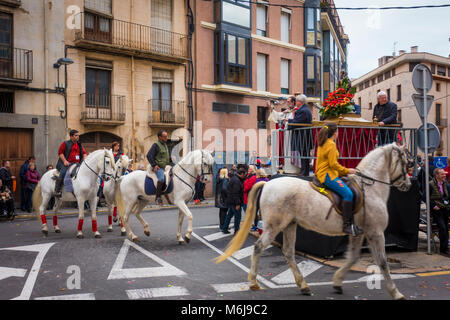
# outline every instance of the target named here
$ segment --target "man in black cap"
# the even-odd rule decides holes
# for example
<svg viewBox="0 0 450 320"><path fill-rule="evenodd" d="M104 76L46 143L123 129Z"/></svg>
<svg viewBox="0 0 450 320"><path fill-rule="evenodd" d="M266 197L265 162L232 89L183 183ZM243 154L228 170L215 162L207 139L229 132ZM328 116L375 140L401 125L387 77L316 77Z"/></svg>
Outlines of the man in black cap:
<svg viewBox="0 0 450 320"><path fill-rule="evenodd" d="M69 134L70 134L70 139L62 143L59 148L58 153L59 159L56 168L60 173L59 177L55 185L55 197L61 197L62 193L62 189L64 178L66 174L67 170L71 165L75 163L79 163L84 160L87 156L86 152L79 141L79 132L76 130L71 130Z"/></svg>

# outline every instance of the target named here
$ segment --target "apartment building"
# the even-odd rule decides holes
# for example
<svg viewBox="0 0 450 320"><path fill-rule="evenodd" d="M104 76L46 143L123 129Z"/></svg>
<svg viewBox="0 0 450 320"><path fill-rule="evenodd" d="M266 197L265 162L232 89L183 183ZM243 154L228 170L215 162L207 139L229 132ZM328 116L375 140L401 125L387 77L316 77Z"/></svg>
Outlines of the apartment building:
<svg viewBox="0 0 450 320"><path fill-rule="evenodd" d="M194 115L195 125L194 129L195 143L197 147L207 147L216 150L216 169L226 164L247 162L253 155L270 156L270 130L275 128L267 119L270 111L266 106L267 99L306 93L309 102L319 103L337 83L339 72L346 69L346 47L349 39L344 33L332 1L300 0L291 0L279 1L274 6L272 1L259 1L253 2L233 0L217 0L213 1L196 1L193 6L195 29L193 40L194 60ZM318 119L317 109L313 108L314 119Z"/></svg>
<svg viewBox="0 0 450 320"><path fill-rule="evenodd" d="M45 172L47 164L56 164L57 154L57 149L65 135L64 104L64 96L58 81L58 68L53 67L64 55L64 1L34 0L7 0L0 2L0 139L2 143L0 150L0 160L10 160L12 167L12 173L16 176L17 188L15 194L16 201L20 201L20 184L19 173L20 167L31 154L36 157L37 168L41 174Z"/></svg>
<svg viewBox="0 0 450 320"><path fill-rule="evenodd" d="M186 104L185 71L188 58L188 45L185 0L66 0L66 17L68 21L65 32L66 56L75 62L68 68L68 83L67 87L68 103L68 128L80 130L80 140L89 151L104 147L110 147L113 141L120 142L123 151L133 158L135 163L146 163L146 155L151 146L157 139L157 132L162 129L167 130L170 138L175 129L186 127ZM173 146L178 142L170 140L169 145Z"/></svg>
<svg viewBox="0 0 450 320"><path fill-rule="evenodd" d="M436 154L442 154L447 156L449 151L449 137L448 122L450 103L450 58L439 56L431 53L423 52L419 52L418 46L412 46L410 52L400 50L397 56L386 56L379 59L379 67L357 79L352 81L352 85L358 89L355 95L355 102L362 106L362 117L366 119L372 119L373 109L377 102L377 93L380 91L385 91L391 101L397 104L398 108L398 122L402 123L404 127L411 128L417 128L422 125L422 121L419 116L414 103L412 99L412 95L417 93L412 84L412 72L415 66L420 63L425 64L430 70L433 76L433 87L428 94L434 96L434 101L428 116L428 122L434 123L439 129L441 134L441 143L438 149L436 150Z"/></svg>

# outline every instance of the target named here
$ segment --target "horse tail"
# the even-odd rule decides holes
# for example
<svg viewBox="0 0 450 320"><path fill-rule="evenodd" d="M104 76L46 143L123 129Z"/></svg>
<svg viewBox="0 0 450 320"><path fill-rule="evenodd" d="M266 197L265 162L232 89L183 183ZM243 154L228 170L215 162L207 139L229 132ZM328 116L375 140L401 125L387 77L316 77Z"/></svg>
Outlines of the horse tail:
<svg viewBox="0 0 450 320"><path fill-rule="evenodd" d="M37 220L39 220L41 219L40 214L40 207L42 203L43 199L42 197L41 182L38 182L38 183L32 195L32 203L33 207Z"/></svg>
<svg viewBox="0 0 450 320"><path fill-rule="evenodd" d="M124 211L124 205L122 197L120 190L120 186L122 179L121 177L115 184L114 197L117 208L117 209L119 212L120 217L124 218L123 217Z"/></svg>
<svg viewBox="0 0 450 320"><path fill-rule="evenodd" d="M262 191L263 186L267 183L265 181L261 181L254 185L251 190L249 194L248 203L245 216L245 219L241 225L238 232L230 242L227 248L223 254L219 257L215 259L217 264L225 260L229 257L235 252L241 248L247 237L251 226L255 218L257 210L259 197Z"/></svg>

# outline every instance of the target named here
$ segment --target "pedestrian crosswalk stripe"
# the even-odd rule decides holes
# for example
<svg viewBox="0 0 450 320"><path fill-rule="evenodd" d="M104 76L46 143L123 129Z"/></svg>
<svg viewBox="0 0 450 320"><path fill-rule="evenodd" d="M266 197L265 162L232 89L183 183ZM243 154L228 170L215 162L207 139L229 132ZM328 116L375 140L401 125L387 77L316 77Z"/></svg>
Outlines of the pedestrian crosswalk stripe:
<svg viewBox="0 0 450 320"><path fill-rule="evenodd" d="M247 291L249 290L250 282L240 282L238 283L232 283L216 284L212 284L212 286L217 293L223 293L236 292Z"/></svg>
<svg viewBox="0 0 450 320"><path fill-rule="evenodd" d="M235 259L239 260L243 259L252 255L254 250L254 245L250 245L252 246L247 247L236 252L232 255ZM273 245L269 245L266 249L266 250L273 247Z"/></svg>
<svg viewBox="0 0 450 320"><path fill-rule="evenodd" d="M95 296L93 293L90 293L86 294L81 294L67 295L55 296L43 297L35 298L35 300L95 300Z"/></svg>
<svg viewBox="0 0 450 320"><path fill-rule="evenodd" d="M14 268L0 267L0 280L2 280L6 279L10 277L24 277L27 271L26 269L16 268Z"/></svg>
<svg viewBox="0 0 450 320"><path fill-rule="evenodd" d="M163 297L168 297L183 296L190 295L189 291L183 287L173 286L171 287L154 288L146 289L142 289L126 290L129 299L133 300L142 299L158 298Z"/></svg>
<svg viewBox="0 0 450 320"><path fill-rule="evenodd" d="M222 232L216 232L218 233L209 234L211 235L204 236L204 239L208 241L213 241L227 237L234 235L232 233L226 234L225 234Z"/></svg>
<svg viewBox="0 0 450 320"><path fill-rule="evenodd" d="M311 260L309 261L303 261L297 264L304 278L321 268L323 265ZM271 280L278 284L286 284L295 283L295 279L293 274L290 268L285 271L274 277Z"/></svg>

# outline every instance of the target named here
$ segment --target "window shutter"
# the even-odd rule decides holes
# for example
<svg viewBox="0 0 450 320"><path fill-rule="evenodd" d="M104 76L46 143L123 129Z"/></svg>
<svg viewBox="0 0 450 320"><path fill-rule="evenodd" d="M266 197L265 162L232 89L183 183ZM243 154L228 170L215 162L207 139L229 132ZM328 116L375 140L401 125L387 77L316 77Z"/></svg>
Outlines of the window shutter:
<svg viewBox="0 0 450 320"><path fill-rule="evenodd" d="M283 59L281 59L281 88L289 89L289 60Z"/></svg>
<svg viewBox="0 0 450 320"><path fill-rule="evenodd" d="M110 15L112 15L112 0L85 0L85 8Z"/></svg>
<svg viewBox="0 0 450 320"><path fill-rule="evenodd" d="M267 91L267 79L266 71L267 56L263 54L258 54L257 57L257 89L260 91Z"/></svg>

